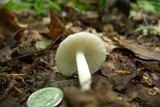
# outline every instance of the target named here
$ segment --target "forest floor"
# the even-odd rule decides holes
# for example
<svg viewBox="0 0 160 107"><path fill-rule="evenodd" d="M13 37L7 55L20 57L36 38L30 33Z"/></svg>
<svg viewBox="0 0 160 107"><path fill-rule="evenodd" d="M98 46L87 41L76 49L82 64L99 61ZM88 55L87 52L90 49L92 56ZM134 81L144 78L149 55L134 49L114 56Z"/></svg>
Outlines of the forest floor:
<svg viewBox="0 0 160 107"><path fill-rule="evenodd" d="M160 103L160 34L156 32L148 32L146 29L141 32L131 32L144 23L144 20L140 13L138 12L129 19L129 18L119 11L113 11L104 16L97 11L87 11L80 13L75 12L73 8L66 7L67 16L60 18L57 13L51 12L49 17L44 18L32 16L33 11L29 10L20 12L15 14L7 9L0 9L0 107L26 107L26 101L31 94L37 90L46 87L57 87L63 90L64 96L62 103L57 106L59 107L159 107ZM104 41L107 52L107 56L105 61L101 67L96 73L92 75L92 89L86 92L82 92L79 85L78 76L66 77L60 74L55 64L55 56L57 48L62 41L69 35L81 31L85 31L90 32L100 37ZM149 24L154 26L158 29L160 29L160 13L153 16L145 14L145 16Z"/></svg>

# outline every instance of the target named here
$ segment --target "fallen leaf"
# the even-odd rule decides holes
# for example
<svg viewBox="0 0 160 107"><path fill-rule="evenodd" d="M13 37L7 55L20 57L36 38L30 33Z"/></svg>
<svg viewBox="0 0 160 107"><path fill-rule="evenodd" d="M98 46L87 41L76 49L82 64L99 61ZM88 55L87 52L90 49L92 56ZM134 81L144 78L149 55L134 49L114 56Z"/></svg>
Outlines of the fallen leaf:
<svg viewBox="0 0 160 107"><path fill-rule="evenodd" d="M0 45L4 45L3 44L5 45L6 43L11 41L14 37L15 33L19 31L19 30L27 27L27 25L24 25L19 23L17 18L15 14L9 10L4 8L1 8L0 11L0 40L1 44Z"/></svg>
<svg viewBox="0 0 160 107"><path fill-rule="evenodd" d="M7 46L0 50L0 58L1 62L6 62L4 61L11 60L13 58L20 56L26 55L29 54L34 54L32 53L37 52L47 48L48 46L52 44L52 40L49 39L39 34L40 33L34 30L29 30L25 29L27 30L23 30L16 35L15 37L17 36L19 37L18 42L18 44L13 48L9 48L11 47ZM16 55L16 56L14 55L15 53Z"/></svg>
<svg viewBox="0 0 160 107"><path fill-rule="evenodd" d="M105 35L101 36L102 39L105 43L107 53L109 53L114 49L120 47L118 43L118 42L120 35L116 34L118 33L112 32L114 33L103 34Z"/></svg>
<svg viewBox="0 0 160 107"><path fill-rule="evenodd" d="M56 14L56 13L51 12L50 19L51 17L51 23L49 25L49 31L50 29L49 33L49 37L54 40L55 40L55 41L59 39L63 31L63 23L60 19Z"/></svg>
<svg viewBox="0 0 160 107"><path fill-rule="evenodd" d="M36 44L35 45L35 46L37 50L41 50L45 49L50 45L52 44L52 40L49 39L42 36L41 36L39 42L38 40Z"/></svg>
<svg viewBox="0 0 160 107"><path fill-rule="evenodd" d="M152 71L160 73L160 69L159 62L157 61L151 61L149 60L150 61L146 60L141 59L143 60L137 58L136 60L135 58L136 63L137 63L141 64L144 68L150 70L148 71Z"/></svg>
<svg viewBox="0 0 160 107"><path fill-rule="evenodd" d="M25 30L20 33L22 33L20 37L21 37L19 41L19 43L17 47L16 47L19 51L21 54L28 52L32 52L39 51L45 49L50 45L51 45L52 42L53 41L39 34L40 33L34 30Z"/></svg>
<svg viewBox="0 0 160 107"><path fill-rule="evenodd" d="M160 98L159 89L155 87L151 88L146 87L141 84L130 83L127 88L123 97L121 97L129 102L136 103L140 106L137 107L159 107L160 103Z"/></svg>
<svg viewBox="0 0 160 107"><path fill-rule="evenodd" d="M65 34L68 35L73 34L79 32L83 30L81 26L82 26L81 23L82 22L76 21L72 21L74 22L69 22L65 24L64 29Z"/></svg>
<svg viewBox="0 0 160 107"><path fill-rule="evenodd" d="M130 80L136 77L138 73L137 70L136 66L132 58L132 57L131 53L128 53L130 52L122 49L117 50L119 49L115 50L113 50L110 54L105 62L102 67L102 75L103 75L111 80L113 84L113 88L118 91L124 91L122 90L126 89L127 85L129 84ZM131 56L127 56L127 54L131 54L129 55Z"/></svg>
<svg viewBox="0 0 160 107"><path fill-rule="evenodd" d="M86 11L82 12L82 13L84 17L84 19L87 19L85 20L89 19L98 18L98 13L95 11Z"/></svg>
<svg viewBox="0 0 160 107"><path fill-rule="evenodd" d="M129 50L131 50L135 55L136 56L142 59L149 60L155 60L160 61L160 51L157 51L152 48L147 48L142 45L137 44L135 41L122 39L119 41L120 45L121 45Z"/></svg>

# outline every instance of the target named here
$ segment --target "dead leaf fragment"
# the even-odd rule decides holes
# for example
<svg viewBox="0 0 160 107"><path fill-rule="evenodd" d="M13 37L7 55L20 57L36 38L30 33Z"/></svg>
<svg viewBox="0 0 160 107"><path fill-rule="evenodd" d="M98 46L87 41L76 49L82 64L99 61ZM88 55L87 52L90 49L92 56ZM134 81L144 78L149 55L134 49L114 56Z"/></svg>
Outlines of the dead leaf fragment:
<svg viewBox="0 0 160 107"><path fill-rule="evenodd" d="M157 51L153 49L144 47L145 46L141 45L138 44L134 41L122 39L119 41L120 45L121 45L129 50L130 50L135 53L136 56L142 59L151 60L156 60L160 61L160 51Z"/></svg>
<svg viewBox="0 0 160 107"><path fill-rule="evenodd" d="M127 54L130 54L129 51L125 50L117 49L118 50L113 50L111 54L108 57L105 63L103 64L102 69L102 73L103 75L111 80L113 84L113 88L116 90L121 91L125 89L126 89L126 88L132 78L133 80L134 76L135 78L137 74L136 68L137 69L132 58L132 56L127 56Z"/></svg>
<svg viewBox="0 0 160 107"><path fill-rule="evenodd" d="M29 55L47 48L48 46L52 44L52 40L45 37L39 34L37 31L33 30L24 30L20 32L16 35L16 36L20 37L17 39L18 43L15 48L9 48L11 47L7 46L0 50L0 59L3 63L4 62L8 60L12 60L10 59L15 58L19 56L19 57L24 55L24 56L28 54ZM13 55L16 53L16 56Z"/></svg>
<svg viewBox="0 0 160 107"><path fill-rule="evenodd" d="M49 26L49 31L50 29L49 33L49 37L54 40L55 40L59 39L63 31L63 23L60 19L57 15L55 15L57 14L52 12L50 16L51 20L51 22Z"/></svg>
<svg viewBox="0 0 160 107"><path fill-rule="evenodd" d="M6 43L11 41L14 37L15 33L19 31L21 29L23 29L27 27L27 25L24 25L19 23L17 18L15 14L9 10L4 8L1 8L0 11L0 45L3 45L3 47Z"/></svg>
<svg viewBox="0 0 160 107"><path fill-rule="evenodd" d="M151 88L146 87L141 84L138 84L132 83L130 84L129 84L127 89L126 90L124 95L126 95L122 98L128 97L125 99L130 102L137 103L138 103L139 106L137 107L159 107L160 103L160 98L159 89L155 87Z"/></svg>

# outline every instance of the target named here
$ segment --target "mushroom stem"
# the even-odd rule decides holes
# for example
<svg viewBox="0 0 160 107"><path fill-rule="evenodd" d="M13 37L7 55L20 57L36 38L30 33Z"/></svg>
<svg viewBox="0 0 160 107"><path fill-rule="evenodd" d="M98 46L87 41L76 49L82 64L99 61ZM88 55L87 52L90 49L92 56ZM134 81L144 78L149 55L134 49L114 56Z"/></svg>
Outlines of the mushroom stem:
<svg viewBox="0 0 160 107"><path fill-rule="evenodd" d="M92 83L91 78L91 74L87 63L86 59L84 55L84 52L82 51L77 51L76 56L76 61L79 78L79 81L81 86L81 90L84 91L85 91L90 89L91 81Z"/></svg>

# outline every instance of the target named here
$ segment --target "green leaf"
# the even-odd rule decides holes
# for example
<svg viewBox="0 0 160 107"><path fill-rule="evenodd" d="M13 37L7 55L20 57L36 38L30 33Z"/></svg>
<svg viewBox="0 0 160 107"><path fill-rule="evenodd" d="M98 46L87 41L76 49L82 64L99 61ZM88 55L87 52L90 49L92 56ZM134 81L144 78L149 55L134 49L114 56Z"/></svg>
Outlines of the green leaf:
<svg viewBox="0 0 160 107"><path fill-rule="evenodd" d="M158 13L160 10L160 2L159 4L160 1L158 0L138 0L138 3L141 9L145 12L153 14ZM137 10L138 10L137 5L136 3L130 3L130 4L132 8L132 9Z"/></svg>
<svg viewBox="0 0 160 107"><path fill-rule="evenodd" d="M146 29L149 29L151 27L149 26L141 26L137 28L133 31L130 33L136 33L142 31Z"/></svg>
<svg viewBox="0 0 160 107"><path fill-rule="evenodd" d="M140 7L145 11L149 13L155 13L156 12L155 7L156 6L152 4L148 1L140 1L139 4L140 2Z"/></svg>
<svg viewBox="0 0 160 107"><path fill-rule="evenodd" d="M44 0L36 0L34 3L35 16L42 15L46 15L47 13L47 8L45 7L46 1Z"/></svg>
<svg viewBox="0 0 160 107"><path fill-rule="evenodd" d="M99 0L98 3L100 7L104 7L106 3L106 0Z"/></svg>
<svg viewBox="0 0 160 107"><path fill-rule="evenodd" d="M33 5L31 3L23 2L15 2L12 0L10 0L10 1L6 3L6 4L2 7L7 8L14 11L18 11L29 8Z"/></svg>
<svg viewBox="0 0 160 107"><path fill-rule="evenodd" d="M53 9L55 9L60 12L61 12L61 8L59 4L50 0L49 1L49 7Z"/></svg>
<svg viewBox="0 0 160 107"><path fill-rule="evenodd" d="M76 9L81 12L83 11L90 10L93 8L91 5L84 4L80 3L76 3L74 4Z"/></svg>

